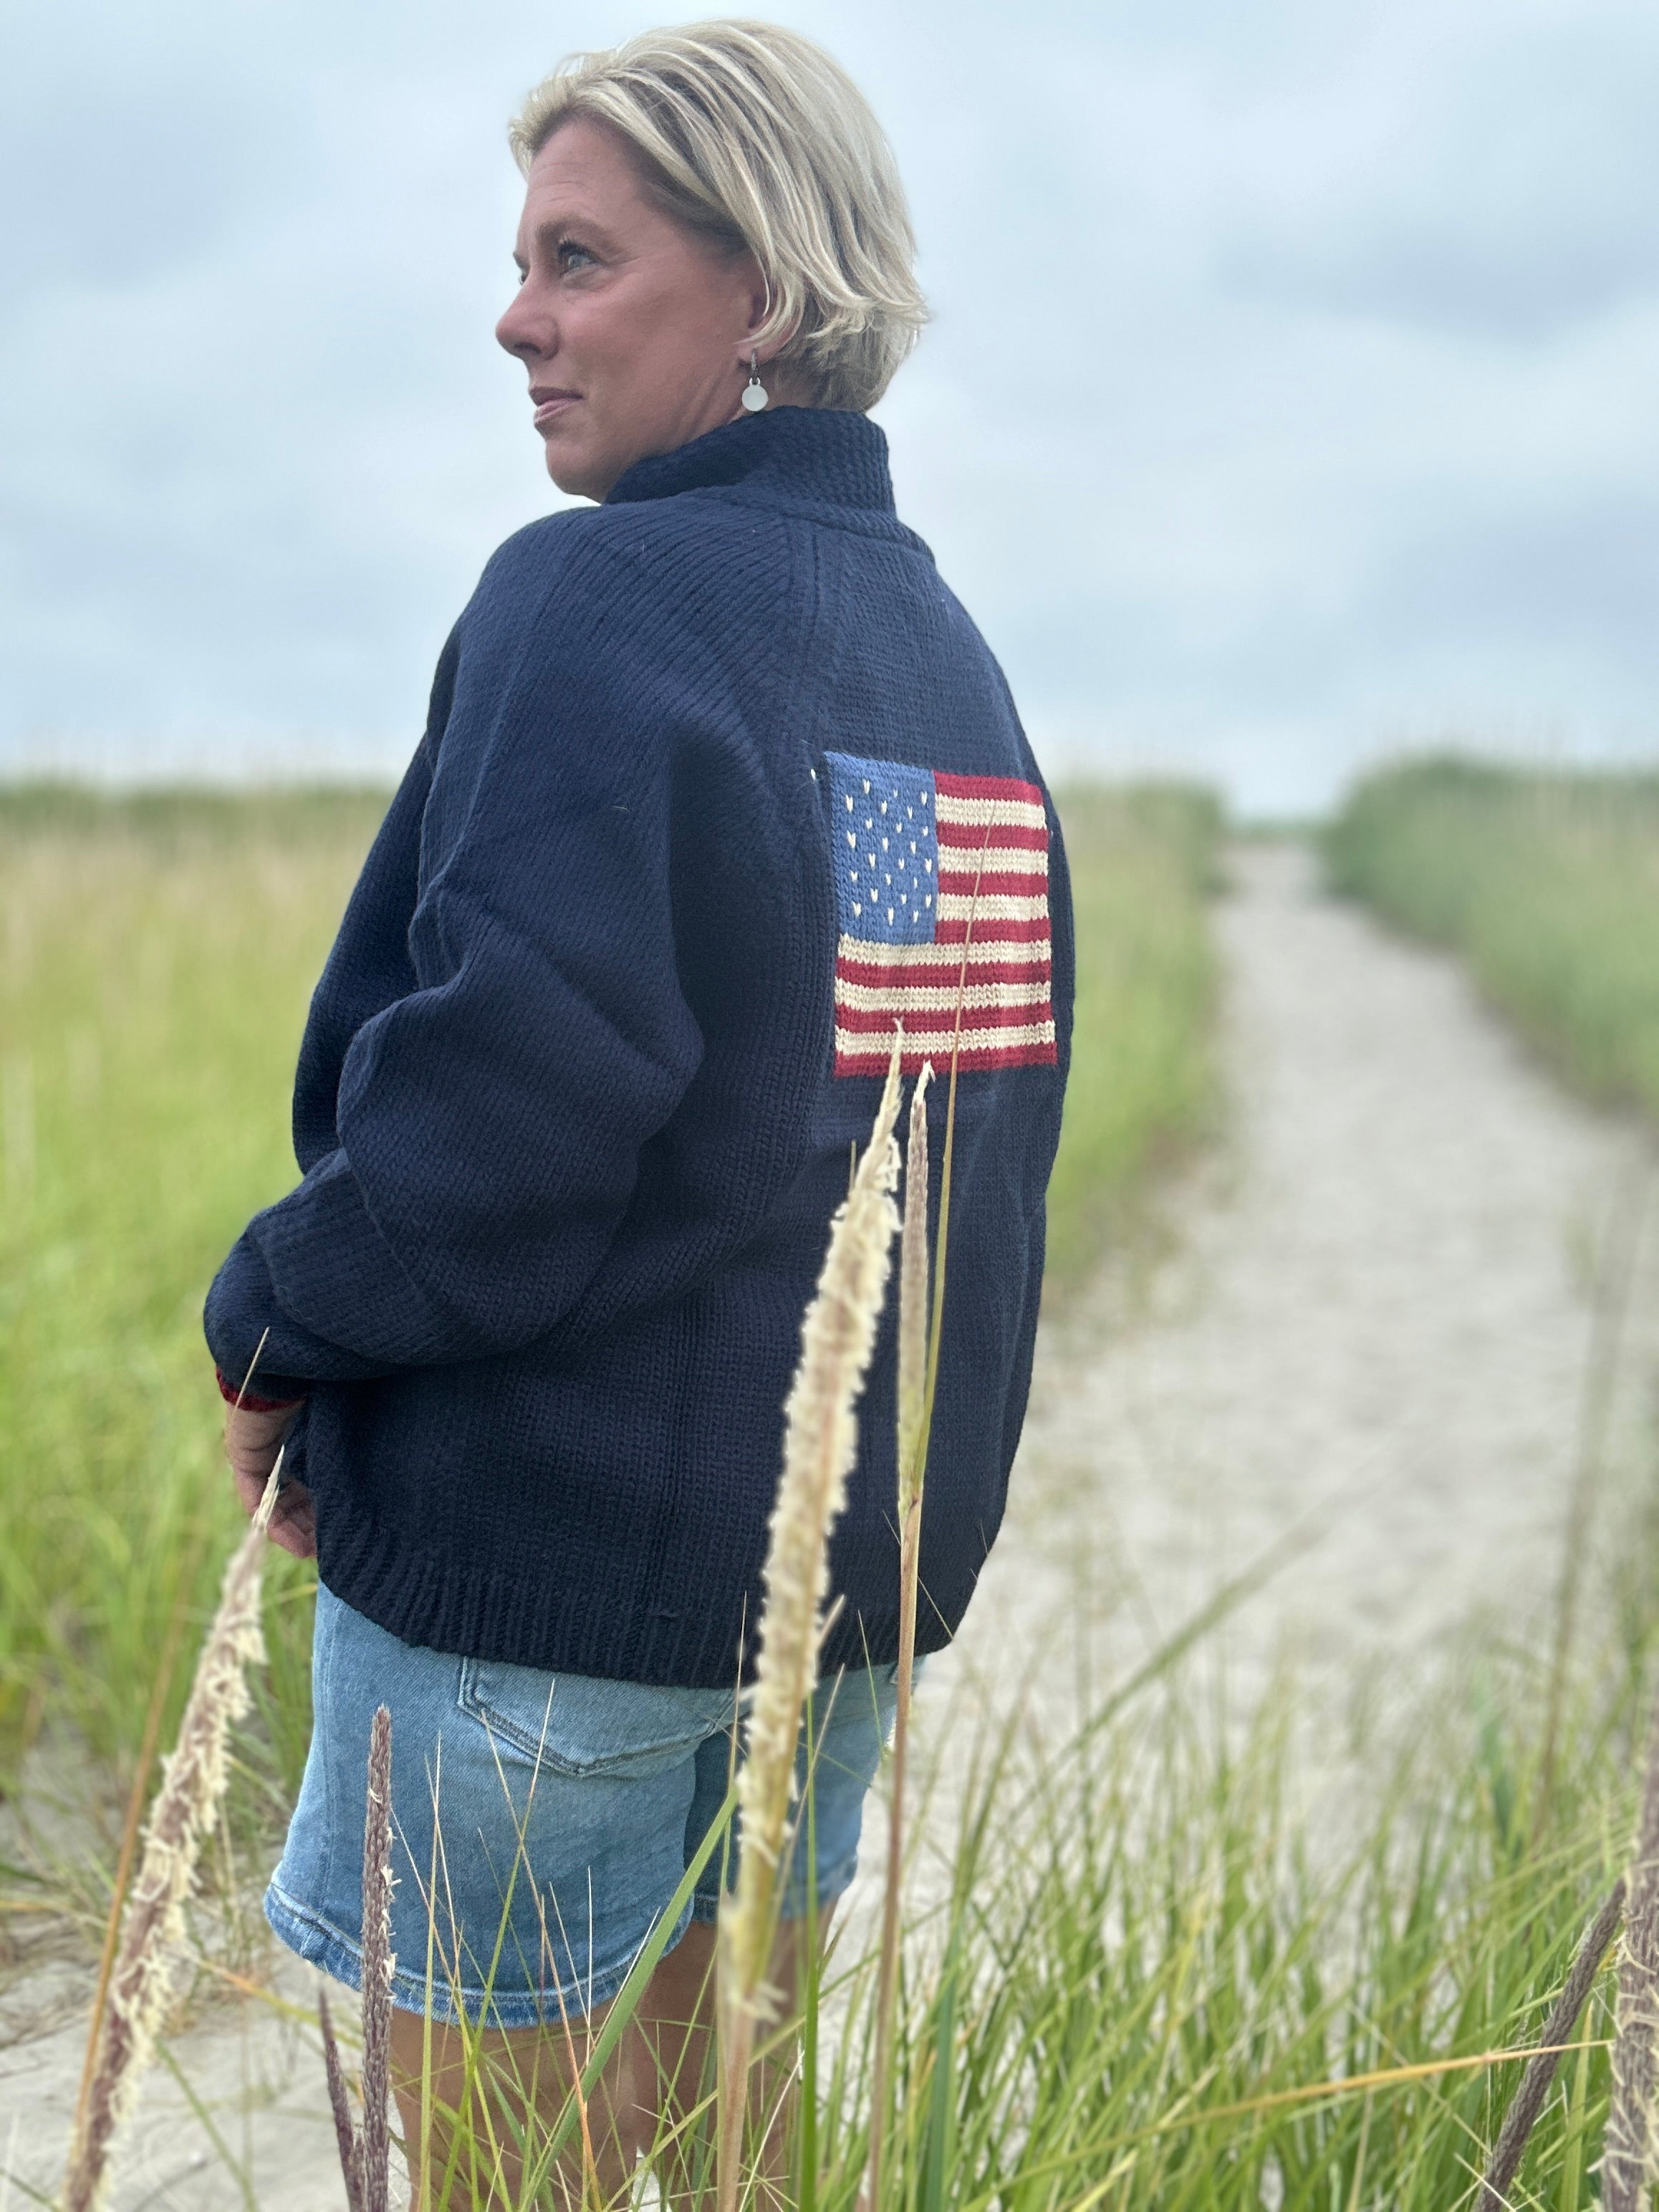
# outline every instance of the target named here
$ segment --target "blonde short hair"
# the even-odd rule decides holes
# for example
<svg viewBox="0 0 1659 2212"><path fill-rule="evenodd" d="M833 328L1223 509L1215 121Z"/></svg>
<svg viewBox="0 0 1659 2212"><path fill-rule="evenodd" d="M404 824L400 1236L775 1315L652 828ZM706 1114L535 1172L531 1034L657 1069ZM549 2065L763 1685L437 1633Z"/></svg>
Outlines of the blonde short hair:
<svg viewBox="0 0 1659 2212"><path fill-rule="evenodd" d="M928 311L914 275L915 237L892 151L862 94L828 53L798 33L758 21L717 21L648 31L610 51L570 55L532 93L509 126L509 144L524 171L561 125L580 116L606 125L629 143L651 198L665 211L732 252L752 252L769 288L769 310L754 343L800 369L817 404L863 411L875 404L914 345Z"/></svg>

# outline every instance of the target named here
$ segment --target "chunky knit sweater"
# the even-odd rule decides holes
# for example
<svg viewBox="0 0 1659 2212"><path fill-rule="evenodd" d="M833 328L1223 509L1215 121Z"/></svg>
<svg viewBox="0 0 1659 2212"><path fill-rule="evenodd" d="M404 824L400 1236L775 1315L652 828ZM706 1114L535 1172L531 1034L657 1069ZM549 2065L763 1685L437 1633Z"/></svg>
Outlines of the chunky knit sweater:
<svg viewBox="0 0 1659 2212"><path fill-rule="evenodd" d="M729 1683L753 1625L799 1329L855 1146L866 1141L896 1018L904 1024L907 1068L960 1061L944 1340L923 1519L921 1650L955 1632L999 1524L1027 1392L1043 1260L1043 1194L1058 1139L1073 990L1071 919L1059 830L997 665L918 538L895 518L882 432L860 415L780 408L635 465L602 505L539 520L495 554L440 659L427 732L369 855L315 995L301 1052L293 1118L301 1182L248 1225L210 1291L206 1333L222 1373L240 1379L264 1335L255 1391L305 1399L289 1462L314 1493L321 1577L346 1602L409 1642L509 1662L660 1684ZM830 1666L890 1659L897 1648L891 1302L861 1408L860 1458L834 1544ZM945 1082L931 1090L935 1222Z"/></svg>

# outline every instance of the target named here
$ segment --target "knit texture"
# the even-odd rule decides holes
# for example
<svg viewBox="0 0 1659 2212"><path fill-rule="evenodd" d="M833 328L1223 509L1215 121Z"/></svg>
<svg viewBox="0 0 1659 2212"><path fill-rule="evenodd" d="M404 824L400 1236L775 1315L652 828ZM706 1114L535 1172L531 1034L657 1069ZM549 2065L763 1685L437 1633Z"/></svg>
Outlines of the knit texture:
<svg viewBox="0 0 1659 2212"><path fill-rule="evenodd" d="M1000 669L918 538L896 520L882 433L860 415L779 408L629 471L603 505L539 520L495 554L441 657L426 733L368 857L315 995L301 1053L293 1114L301 1184L250 1224L210 1291L206 1335L222 1372L240 1379L269 1331L253 1387L267 1401L305 1395L287 1462L315 1494L321 1577L345 1602L409 1642L492 1659L653 1683L726 1684L753 1621L800 1323L880 1083L835 1071L837 896L828 755L1041 786ZM922 1549L921 1650L950 1640L997 1529L1027 1395L1042 1265L1044 1191L1058 1137L1071 1020L1073 940L1059 827L1047 799L1054 1062L969 1069L960 1081L946 1304ZM896 1654L893 1318L888 1312L862 1410L860 1456L831 1561L841 1610L825 1650L831 1666ZM932 1088L935 1223L945 1084Z"/></svg>

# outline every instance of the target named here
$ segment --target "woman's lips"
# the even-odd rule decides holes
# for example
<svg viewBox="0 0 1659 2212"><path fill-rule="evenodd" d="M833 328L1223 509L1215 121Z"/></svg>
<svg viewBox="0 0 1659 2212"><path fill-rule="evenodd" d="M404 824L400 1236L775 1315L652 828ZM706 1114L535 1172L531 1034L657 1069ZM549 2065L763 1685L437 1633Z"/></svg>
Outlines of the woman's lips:
<svg viewBox="0 0 1659 2212"><path fill-rule="evenodd" d="M556 391L544 392L532 392L531 396L534 404L534 425L538 429L545 429L579 399L580 394L569 391Z"/></svg>

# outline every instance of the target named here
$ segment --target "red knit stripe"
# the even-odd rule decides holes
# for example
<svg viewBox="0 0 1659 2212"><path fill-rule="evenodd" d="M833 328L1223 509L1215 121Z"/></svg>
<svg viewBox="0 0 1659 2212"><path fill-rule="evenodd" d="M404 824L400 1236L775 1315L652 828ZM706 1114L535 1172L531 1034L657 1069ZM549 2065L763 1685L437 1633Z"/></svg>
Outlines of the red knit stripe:
<svg viewBox="0 0 1659 2212"><path fill-rule="evenodd" d="M962 1019L963 1030L1032 1026L1052 1018L1052 1003L1046 995L1042 1000L1024 1005L963 1007ZM867 1032L891 1038L896 1022L905 1018L903 1009L858 1009L838 1002L836 1013L836 1027L848 1032ZM929 1030L951 1030L955 1023L955 1009L918 1009L909 1015L907 1025L915 1030L925 1024Z"/></svg>
<svg viewBox="0 0 1659 2212"><path fill-rule="evenodd" d="M1042 793L1036 786L1015 779L954 775L935 770L933 780L937 792L952 798L1008 801L1042 806Z"/></svg>
<svg viewBox="0 0 1659 2212"><path fill-rule="evenodd" d="M970 866L961 870L940 868L938 878L939 893L950 896L1030 897L1045 896L1048 888L1047 877L1022 872L981 873Z"/></svg>
<svg viewBox="0 0 1659 2212"><path fill-rule="evenodd" d="M1042 943L1047 945L1051 928L1048 919L1040 917L1026 921L995 919L981 916L977 919L975 933L977 939L993 933L1000 941ZM968 927L966 919L957 920L945 918L937 922L934 936L937 944L964 942Z"/></svg>

